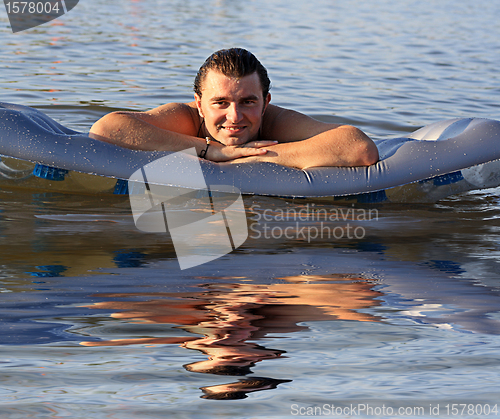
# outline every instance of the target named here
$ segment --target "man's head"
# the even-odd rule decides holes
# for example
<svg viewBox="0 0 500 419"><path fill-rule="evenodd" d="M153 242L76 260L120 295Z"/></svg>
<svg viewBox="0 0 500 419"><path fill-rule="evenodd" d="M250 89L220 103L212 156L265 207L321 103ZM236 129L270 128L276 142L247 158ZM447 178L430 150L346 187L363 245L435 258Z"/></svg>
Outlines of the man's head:
<svg viewBox="0 0 500 419"><path fill-rule="evenodd" d="M270 84L266 70L254 55L243 49L230 49L216 52L209 57L199 71L194 83L195 95L195 101L200 115L204 120L206 130L211 137L224 144L234 146L241 145L258 138L264 113L270 100L269 88Z"/></svg>
<svg viewBox="0 0 500 419"><path fill-rule="evenodd" d="M256 72L260 81L264 100L267 96L270 89L270 81L266 69L254 55L245 49L239 48L232 48L217 51L207 58L203 65L200 68L195 78L194 85L194 92L201 97L202 95L202 86L207 73L211 70L217 71L228 77L238 79Z"/></svg>

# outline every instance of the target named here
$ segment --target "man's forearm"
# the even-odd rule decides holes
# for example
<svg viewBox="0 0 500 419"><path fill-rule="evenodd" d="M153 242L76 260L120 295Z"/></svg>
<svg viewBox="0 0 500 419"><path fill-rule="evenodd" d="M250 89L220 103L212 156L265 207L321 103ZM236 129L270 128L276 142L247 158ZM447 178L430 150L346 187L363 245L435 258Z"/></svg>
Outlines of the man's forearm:
<svg viewBox="0 0 500 419"><path fill-rule="evenodd" d="M255 158L247 159L247 161L253 160L273 162L279 164L304 169L308 167L337 166L368 166L377 162L379 157L377 148L371 139L358 129L350 126L341 126L333 130L322 133L308 139L296 142L282 143L267 147L268 152L264 155ZM239 159L238 162L244 162L246 159Z"/></svg>

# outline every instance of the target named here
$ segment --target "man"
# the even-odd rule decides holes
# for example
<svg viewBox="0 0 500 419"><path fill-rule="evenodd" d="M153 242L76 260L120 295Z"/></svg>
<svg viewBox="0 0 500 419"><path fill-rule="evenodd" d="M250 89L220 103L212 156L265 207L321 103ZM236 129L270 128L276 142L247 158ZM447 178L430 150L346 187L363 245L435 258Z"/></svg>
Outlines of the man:
<svg viewBox="0 0 500 419"><path fill-rule="evenodd" d="M194 147L200 157L217 162L243 162L266 161L301 169L317 166L367 166L378 162L378 151L374 143L360 130L352 126L324 123L297 112L270 104L271 96L269 92L270 83L266 70L253 54L239 47L215 52L205 62L196 76L194 87L194 101L189 103L170 103L145 112L114 112L104 116L93 125L90 131L91 137L129 148L144 150L180 151Z"/></svg>

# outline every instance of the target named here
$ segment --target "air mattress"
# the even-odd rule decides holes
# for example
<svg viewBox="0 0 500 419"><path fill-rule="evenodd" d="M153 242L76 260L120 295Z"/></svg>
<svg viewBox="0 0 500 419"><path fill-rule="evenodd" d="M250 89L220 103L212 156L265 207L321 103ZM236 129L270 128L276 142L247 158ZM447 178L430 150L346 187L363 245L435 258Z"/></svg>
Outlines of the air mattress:
<svg viewBox="0 0 500 419"><path fill-rule="evenodd" d="M500 186L500 121L476 118L467 118L443 121L426 126L404 137L376 140L381 160L371 167L319 167L300 170L269 163L215 163L201 159L200 163L207 185L232 185L244 194L364 203L383 202L435 202L447 196L477 189ZM92 139L87 134L68 129L37 109L15 104L0 103L0 188L20 188L77 193L127 194L127 179L144 166L173 153L130 150ZM179 168L179 163L175 170L156 171L155 178L149 178L148 182L190 189L197 188L190 183L190 164ZM196 156L185 154L185 159L198 160Z"/></svg>

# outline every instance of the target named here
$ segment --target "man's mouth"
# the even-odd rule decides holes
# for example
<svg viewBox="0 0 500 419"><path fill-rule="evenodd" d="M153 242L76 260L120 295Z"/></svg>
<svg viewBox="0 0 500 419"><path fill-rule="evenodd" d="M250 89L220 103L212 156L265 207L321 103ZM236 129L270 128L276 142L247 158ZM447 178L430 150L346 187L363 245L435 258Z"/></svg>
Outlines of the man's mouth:
<svg viewBox="0 0 500 419"><path fill-rule="evenodd" d="M227 131L235 133L244 129L245 128L247 128L244 126L221 126L221 129L223 129Z"/></svg>

